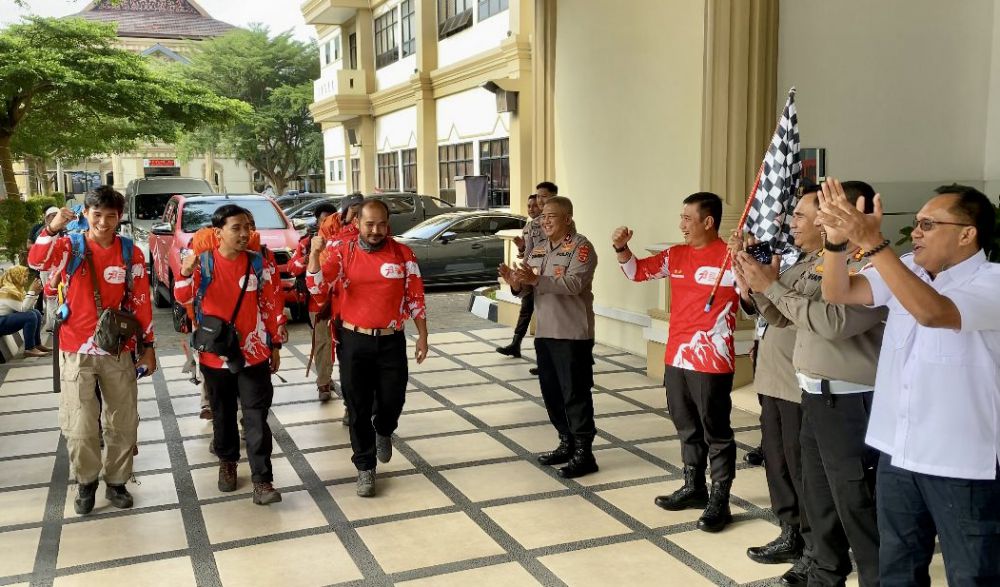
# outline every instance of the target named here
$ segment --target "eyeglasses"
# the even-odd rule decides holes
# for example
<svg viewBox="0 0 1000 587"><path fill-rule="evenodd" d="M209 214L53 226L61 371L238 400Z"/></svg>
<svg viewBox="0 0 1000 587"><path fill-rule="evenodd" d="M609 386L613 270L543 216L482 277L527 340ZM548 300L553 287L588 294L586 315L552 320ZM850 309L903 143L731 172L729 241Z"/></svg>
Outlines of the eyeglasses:
<svg viewBox="0 0 1000 587"><path fill-rule="evenodd" d="M921 219L915 218L913 222L913 227L918 228L925 233L932 230L938 225L945 225L967 227L975 226L973 224L939 221L928 219Z"/></svg>

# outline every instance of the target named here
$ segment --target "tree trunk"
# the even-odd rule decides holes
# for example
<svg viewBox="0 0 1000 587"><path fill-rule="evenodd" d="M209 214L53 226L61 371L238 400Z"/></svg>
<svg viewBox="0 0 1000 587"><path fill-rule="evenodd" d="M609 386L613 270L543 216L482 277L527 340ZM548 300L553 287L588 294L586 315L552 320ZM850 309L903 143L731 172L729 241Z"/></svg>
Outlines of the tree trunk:
<svg viewBox="0 0 1000 587"><path fill-rule="evenodd" d="M45 196L50 196L52 192L52 180L48 172L48 163L47 159L43 158L39 160L40 171L42 182L42 194Z"/></svg>
<svg viewBox="0 0 1000 587"><path fill-rule="evenodd" d="M13 167L13 159L10 147L12 140L12 136L7 134L0 134L0 174L2 177L6 195L9 198L19 198L20 194L18 186L15 179Z"/></svg>
<svg viewBox="0 0 1000 587"><path fill-rule="evenodd" d="M284 177L277 175L272 175L271 178L272 184L276 195L281 195L284 193L287 186L288 185Z"/></svg>

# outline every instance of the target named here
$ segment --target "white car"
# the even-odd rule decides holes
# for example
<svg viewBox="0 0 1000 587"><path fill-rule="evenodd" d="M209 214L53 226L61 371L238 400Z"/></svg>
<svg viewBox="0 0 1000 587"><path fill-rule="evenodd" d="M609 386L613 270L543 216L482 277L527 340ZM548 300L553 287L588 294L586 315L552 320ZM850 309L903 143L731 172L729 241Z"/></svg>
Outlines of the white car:
<svg viewBox="0 0 1000 587"><path fill-rule="evenodd" d="M120 230L122 235L130 237L140 249L148 263L152 266L152 261L149 252L149 234L152 224L161 222L167 202L175 195L210 194L214 192L209 182L203 179L179 177L149 177L135 179L129 182L125 192L126 204Z"/></svg>

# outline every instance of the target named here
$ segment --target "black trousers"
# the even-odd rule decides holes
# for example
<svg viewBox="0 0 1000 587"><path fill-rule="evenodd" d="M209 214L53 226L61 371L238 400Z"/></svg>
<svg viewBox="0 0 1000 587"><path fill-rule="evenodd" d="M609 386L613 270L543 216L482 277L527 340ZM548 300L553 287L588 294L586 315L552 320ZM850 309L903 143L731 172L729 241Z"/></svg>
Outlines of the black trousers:
<svg viewBox="0 0 1000 587"><path fill-rule="evenodd" d="M521 305L517 322L514 331L516 338L524 338L527 334L534 307L534 294L532 291L521 298Z"/></svg>
<svg viewBox="0 0 1000 587"><path fill-rule="evenodd" d="M939 537L949 585L953 587L1000 585L1000 470L994 480L970 480L940 477L912 472L892 466L887 455L882 454L877 475L878 506L878 524L880 535L880 573L883 586L930 586L928 568L934 553L935 535Z"/></svg>
<svg viewBox="0 0 1000 587"><path fill-rule="evenodd" d="M352 461L358 470L370 470L376 467L375 435L390 436L396 429L404 405L408 373L405 335L401 332L384 336L373 336L340 329L340 372L345 400L349 408L350 435L353 451Z"/></svg>
<svg viewBox="0 0 1000 587"><path fill-rule="evenodd" d="M711 463L711 480L719 482L734 480L735 475L737 451L731 422L733 374L716 374L699 372L666 365L664 376L668 411L678 432L682 446L682 459L685 465L703 470Z"/></svg>
<svg viewBox="0 0 1000 587"><path fill-rule="evenodd" d="M237 406L242 405L246 447L253 482L273 482L273 475L271 463L272 445L272 436L267 420L268 412L273 400L273 390L270 371L270 361L265 361L260 364L245 368L235 375L226 368L218 369L201 365L201 371L206 385L213 414L214 444L217 455L221 461L235 462L240 459L240 438L237 420Z"/></svg>
<svg viewBox="0 0 1000 587"><path fill-rule="evenodd" d="M879 453L864 443L873 392L836 395L831 405L823 395L804 393L802 402L803 418L800 438L803 482L802 499L812 531L814 567L809 573L809 585L826 586L842 585L852 568L848 550L852 551L858 567L859 582L862 587L879 586L879 538L876 520L875 497L875 475Z"/></svg>
<svg viewBox="0 0 1000 587"><path fill-rule="evenodd" d="M593 340L574 340L543 338L535 338L535 344L540 387L550 421L560 435L571 435L575 438L586 440L592 439L596 433L592 392L593 382Z"/></svg>
<svg viewBox="0 0 1000 587"><path fill-rule="evenodd" d="M764 456L764 466L773 511L782 523L799 527L809 551L811 542L808 519L803 509L800 497L803 493L802 480L802 465L800 439L802 412L800 404L766 395L759 395L761 406L761 418L762 449Z"/></svg>

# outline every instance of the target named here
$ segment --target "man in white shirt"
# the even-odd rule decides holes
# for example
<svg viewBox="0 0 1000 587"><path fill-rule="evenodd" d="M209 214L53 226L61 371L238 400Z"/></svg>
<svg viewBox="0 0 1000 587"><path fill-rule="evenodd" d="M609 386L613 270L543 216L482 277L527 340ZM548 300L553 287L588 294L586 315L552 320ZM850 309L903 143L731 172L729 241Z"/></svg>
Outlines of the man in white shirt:
<svg viewBox="0 0 1000 587"><path fill-rule="evenodd" d="M840 183L830 179L824 184L820 216L830 242L854 241L870 252L871 266L852 278L842 269L825 271L822 282L824 296L829 302L887 306L889 310L866 443L882 452L877 481L881 586L930 585L928 570L938 535L950 586L1000 585L1000 480L997 475L1000 441L1000 266L988 262L985 251L991 248L997 213L988 198L976 189L961 185L942 186L917 214L913 234L914 252L897 259L881 231L882 207L878 200L873 214L866 215L846 203Z"/></svg>

